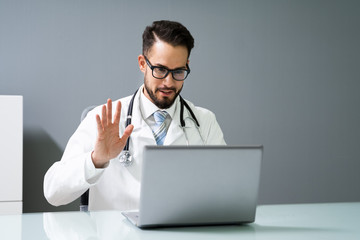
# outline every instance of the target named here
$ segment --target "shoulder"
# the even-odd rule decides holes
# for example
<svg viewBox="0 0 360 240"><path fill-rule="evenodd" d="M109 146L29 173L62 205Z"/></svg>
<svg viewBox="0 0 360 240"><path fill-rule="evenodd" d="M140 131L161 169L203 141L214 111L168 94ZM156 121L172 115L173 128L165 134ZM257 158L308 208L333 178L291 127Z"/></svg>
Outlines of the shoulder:
<svg viewBox="0 0 360 240"><path fill-rule="evenodd" d="M184 99L194 113L195 114L203 116L215 116L215 114L210 110L203 107L197 106L190 101L185 99Z"/></svg>
<svg viewBox="0 0 360 240"><path fill-rule="evenodd" d="M122 104L124 104L128 105L130 102L133 96L134 95L130 95L126 97L124 97L115 101L114 102L118 103L116 102L121 101Z"/></svg>
<svg viewBox="0 0 360 240"><path fill-rule="evenodd" d="M196 106L191 102L187 100L185 100L194 114L200 125L199 132L201 136L202 140L205 145L222 145L226 144L223 135L222 131L216 119L216 118L215 114L211 111L207 109L202 107Z"/></svg>
<svg viewBox="0 0 360 240"><path fill-rule="evenodd" d="M224 138L223 132L221 130L219 123L217 122L215 114L211 111L205 108L201 107L195 106L192 102L185 100L188 105L193 112L200 125L199 132L201 136L202 140L205 145L222 145L226 144Z"/></svg>
<svg viewBox="0 0 360 240"><path fill-rule="evenodd" d="M94 118L96 114L99 114L101 117L101 112L102 106L106 105L106 102L104 102L103 104L90 106L83 110L83 112L81 117L84 121L86 116L87 119L89 117ZM113 105L112 109L113 113L115 112L117 103L120 101L122 105L122 109L121 112L125 112L123 111L128 108L126 107L128 106L131 99L132 95L125 97L115 100L113 100Z"/></svg>
<svg viewBox="0 0 360 240"><path fill-rule="evenodd" d="M214 113L210 110L203 107L197 106L190 101L184 99L188 105L195 116L198 120L200 124L200 127L202 124L202 126L216 122L216 117Z"/></svg>

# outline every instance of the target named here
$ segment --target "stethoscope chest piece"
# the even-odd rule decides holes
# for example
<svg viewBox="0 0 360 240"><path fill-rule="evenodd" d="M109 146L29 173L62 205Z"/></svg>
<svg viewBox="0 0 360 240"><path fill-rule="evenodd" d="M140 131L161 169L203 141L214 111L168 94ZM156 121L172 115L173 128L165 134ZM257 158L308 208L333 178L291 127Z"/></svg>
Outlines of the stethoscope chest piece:
<svg viewBox="0 0 360 240"><path fill-rule="evenodd" d="M123 150L125 151L122 151L119 157L119 161L121 164L122 165L126 167L130 166L132 163L132 157L129 151L127 150Z"/></svg>

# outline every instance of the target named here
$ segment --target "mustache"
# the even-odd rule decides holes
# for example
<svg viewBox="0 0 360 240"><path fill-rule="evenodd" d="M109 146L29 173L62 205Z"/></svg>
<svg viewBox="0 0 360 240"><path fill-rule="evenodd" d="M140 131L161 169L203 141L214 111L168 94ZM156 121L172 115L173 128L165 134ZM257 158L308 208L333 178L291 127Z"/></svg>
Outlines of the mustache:
<svg viewBox="0 0 360 240"><path fill-rule="evenodd" d="M160 91L172 91L176 92L176 88L175 87L171 88L164 87L162 88L157 88L155 92Z"/></svg>

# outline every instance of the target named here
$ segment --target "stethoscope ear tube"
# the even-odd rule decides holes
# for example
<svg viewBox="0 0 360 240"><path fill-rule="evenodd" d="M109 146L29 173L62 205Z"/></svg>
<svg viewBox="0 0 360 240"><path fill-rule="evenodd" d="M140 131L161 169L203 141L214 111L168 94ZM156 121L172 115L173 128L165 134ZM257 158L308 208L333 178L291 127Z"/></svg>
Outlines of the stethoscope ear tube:
<svg viewBox="0 0 360 240"><path fill-rule="evenodd" d="M132 163L132 157L129 151L130 139L130 137L128 137L126 144L124 147L124 148L119 157L119 160L122 165L126 167L130 166ZM133 106L134 99L138 90L136 90L130 101L128 109L126 122L125 127L125 128L131 124L131 122Z"/></svg>
<svg viewBox="0 0 360 240"><path fill-rule="evenodd" d="M128 109L126 122L125 127L125 128L131 124L133 107L134 99L136 95L137 91L138 93L138 88L133 95L130 101ZM127 140L126 144L123 150L126 151L130 150L129 149L129 146L130 136Z"/></svg>
<svg viewBox="0 0 360 240"><path fill-rule="evenodd" d="M185 122L183 116L184 106L186 107L191 115L191 116L196 123L197 127L200 127L200 125L198 121L190 107L184 99L179 95L180 99L181 106L180 113L180 118L181 126L184 127L185 127Z"/></svg>

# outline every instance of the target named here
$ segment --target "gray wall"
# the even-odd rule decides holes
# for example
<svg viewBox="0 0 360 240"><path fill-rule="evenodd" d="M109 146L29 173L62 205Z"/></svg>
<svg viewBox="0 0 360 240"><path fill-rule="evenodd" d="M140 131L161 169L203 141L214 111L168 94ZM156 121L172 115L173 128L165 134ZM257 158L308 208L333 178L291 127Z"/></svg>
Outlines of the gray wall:
<svg viewBox="0 0 360 240"><path fill-rule="evenodd" d="M86 106L103 103L109 97L115 99L132 94L143 80L137 65L137 57L141 52L141 35L145 26L158 19L168 19L180 21L189 28L196 40L195 48L190 59L191 73L185 84L183 96L202 106L214 111L223 130L228 144L235 145L263 144L265 148L260 195L260 204L279 203L360 201L360 192L358 186L360 179L359 143L360 135L360 93L359 69L360 63L360 1L295 0L219 1L145 1L76 0L53 1L42 0L28 1L0 0L0 94L18 94L24 96L24 212L77 210L78 202L61 208L51 207L45 200L42 193L42 179L47 169L55 161L59 160L69 138L78 125L81 112Z"/></svg>

